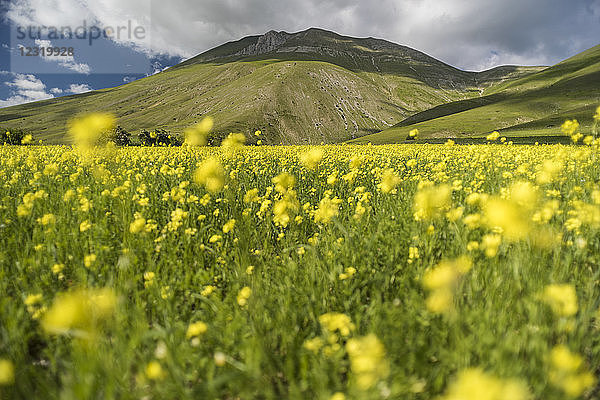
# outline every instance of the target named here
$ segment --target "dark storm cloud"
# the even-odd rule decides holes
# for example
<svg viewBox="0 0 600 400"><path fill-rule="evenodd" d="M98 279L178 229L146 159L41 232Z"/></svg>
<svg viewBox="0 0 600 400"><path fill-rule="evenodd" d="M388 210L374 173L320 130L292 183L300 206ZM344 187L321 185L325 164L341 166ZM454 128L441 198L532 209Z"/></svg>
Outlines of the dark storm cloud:
<svg viewBox="0 0 600 400"><path fill-rule="evenodd" d="M507 0L499 2L486 1L464 8L453 16L446 15L432 22L429 34L422 40L416 39L424 48L428 48L435 54L453 64L470 67L487 67L498 62L507 63L552 64L588 48L600 43L600 2L586 0L572 1L550 0ZM498 56L490 54L497 51Z"/></svg>

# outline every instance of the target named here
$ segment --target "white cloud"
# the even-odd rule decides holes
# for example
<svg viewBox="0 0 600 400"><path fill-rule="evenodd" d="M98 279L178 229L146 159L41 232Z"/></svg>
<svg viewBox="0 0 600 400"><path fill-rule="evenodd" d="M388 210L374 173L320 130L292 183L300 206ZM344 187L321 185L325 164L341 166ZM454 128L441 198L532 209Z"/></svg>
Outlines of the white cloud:
<svg viewBox="0 0 600 400"><path fill-rule="evenodd" d="M4 100L0 100L0 108L36 101L53 98L54 96L46 91L46 85L39 79L35 76L30 74L15 74L7 73L12 76L12 81L4 83L10 87L11 93L9 97Z"/></svg>
<svg viewBox="0 0 600 400"><path fill-rule="evenodd" d="M9 75L11 80L5 83L10 89L10 94L8 98L0 101L0 108L36 101L53 98L57 95L74 94L78 94L88 92L94 90L87 84L70 84L66 89L56 88L52 88L48 90L45 84L37 77L31 74L16 74L6 71L0 71L0 75Z"/></svg>
<svg viewBox="0 0 600 400"><path fill-rule="evenodd" d="M77 94L91 91L93 90L89 85L85 84L71 84L67 90L65 91L70 93Z"/></svg>
<svg viewBox="0 0 600 400"><path fill-rule="evenodd" d="M89 65L84 63L77 63L73 56L51 56L44 54L46 55L40 56L44 61L49 62L56 62L62 67L77 73L88 74L92 71ZM45 48L54 47L50 40L44 40L36 39L35 42L37 46Z"/></svg>
<svg viewBox="0 0 600 400"><path fill-rule="evenodd" d="M347 0L160 0L13 0L7 15L21 25L79 26L83 21L99 21L100 25L114 27L131 25L144 27L147 31L143 38L124 36L115 41L148 52L158 52L188 58L227 41L236 40L244 36L264 33L272 29L293 32L312 27L319 27L352 36L375 36L410 46L457 66L474 69L500 64L550 64L597 44L600 36L600 0L401 0ZM489 57L492 51L497 53L497 57Z"/></svg>

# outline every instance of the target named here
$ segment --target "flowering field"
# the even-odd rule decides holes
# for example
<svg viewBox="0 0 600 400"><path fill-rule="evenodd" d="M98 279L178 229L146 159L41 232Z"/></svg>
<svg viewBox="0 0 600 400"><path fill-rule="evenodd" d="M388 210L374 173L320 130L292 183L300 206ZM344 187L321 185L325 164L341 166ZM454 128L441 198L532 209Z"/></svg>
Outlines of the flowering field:
<svg viewBox="0 0 600 400"><path fill-rule="evenodd" d="M600 169L596 147L497 145L475 146L426 145L208 148L203 147L103 149L84 154L67 147L1 147L0 165L0 398L127 399L430 399L541 399L598 398L600 362Z"/></svg>

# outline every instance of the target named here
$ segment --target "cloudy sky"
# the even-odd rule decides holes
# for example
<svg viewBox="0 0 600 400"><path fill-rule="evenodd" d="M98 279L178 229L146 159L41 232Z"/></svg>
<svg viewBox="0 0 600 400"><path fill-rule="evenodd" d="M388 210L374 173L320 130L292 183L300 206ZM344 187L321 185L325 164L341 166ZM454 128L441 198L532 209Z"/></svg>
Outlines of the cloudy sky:
<svg viewBox="0 0 600 400"><path fill-rule="evenodd" d="M119 85L156 72L222 43L249 35L262 34L272 29L294 32L313 27L328 29L344 35L382 38L420 50L459 68L481 70L504 64L550 65L600 43L600 0L277 0L0 0L0 107ZM79 29L80 37L64 40L36 36L36 28L44 27ZM26 48L73 47L73 55L49 56L26 56Z"/></svg>

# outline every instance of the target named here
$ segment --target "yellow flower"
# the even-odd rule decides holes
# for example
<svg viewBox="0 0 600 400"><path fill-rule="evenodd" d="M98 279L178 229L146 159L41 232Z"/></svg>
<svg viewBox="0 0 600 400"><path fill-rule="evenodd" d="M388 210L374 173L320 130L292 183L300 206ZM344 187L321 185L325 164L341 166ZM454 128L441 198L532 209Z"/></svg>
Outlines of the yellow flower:
<svg viewBox="0 0 600 400"><path fill-rule="evenodd" d="M295 177L290 174L286 172L282 172L282 173L272 179L272 181L275 185L275 190L280 193L286 193L290 189L292 189L295 183Z"/></svg>
<svg viewBox="0 0 600 400"><path fill-rule="evenodd" d="M418 129L414 129L409 132L409 137L415 139L416 139L419 134L419 130Z"/></svg>
<svg viewBox="0 0 600 400"><path fill-rule="evenodd" d="M446 217L449 221L454 222L458 220L462 217L464 211L464 207L458 207L450 210L446 213Z"/></svg>
<svg viewBox="0 0 600 400"><path fill-rule="evenodd" d="M207 116L200 122L194 126L189 128L184 131L185 143L191 146L202 146L206 145L208 133L212 130L214 123L213 117Z"/></svg>
<svg viewBox="0 0 600 400"><path fill-rule="evenodd" d="M528 182L517 182L510 187L508 199L496 198L490 199L484 203L485 221L490 228L500 228L503 236L509 241L517 241L525 238L530 234L532 213L537 204L539 195L537 188Z"/></svg>
<svg viewBox="0 0 600 400"><path fill-rule="evenodd" d="M578 303L575 289L572 285L566 284L552 284L545 287L542 298L551 308L556 315L562 317L567 317L575 315L578 310Z"/></svg>
<svg viewBox="0 0 600 400"><path fill-rule="evenodd" d="M461 371L454 381L449 386L441 400L527 400L532 397L525 385L519 381L510 379L499 379L485 372L478 368L471 368Z"/></svg>
<svg viewBox="0 0 600 400"><path fill-rule="evenodd" d="M247 191L244 196L244 202L246 203L259 202L260 198L258 194L259 190L255 188Z"/></svg>
<svg viewBox="0 0 600 400"><path fill-rule="evenodd" d="M503 236L510 241L515 241L523 239L529 234L531 224L522 213L522 209L518 204L504 199L496 198L489 200L486 204L484 209L485 213L485 220L488 226L492 228L501 228Z"/></svg>
<svg viewBox="0 0 600 400"><path fill-rule="evenodd" d="M231 219L226 223L224 224L222 229L223 233L227 234L227 233L231 232L234 228L236 221L235 219Z"/></svg>
<svg viewBox="0 0 600 400"><path fill-rule="evenodd" d="M30 215L33 204L31 204L31 206L24 204L20 204L17 208L17 216L20 217L24 217L28 215Z"/></svg>
<svg viewBox="0 0 600 400"><path fill-rule="evenodd" d="M112 315L117 303L117 297L111 289L91 289L85 290L81 289L76 291L58 295L55 299L52 306L43 317L42 322L42 326L45 331L52 334L71 334L85 338L92 336L103 321L104 322Z"/></svg>
<svg viewBox="0 0 600 400"><path fill-rule="evenodd" d="M82 222L81 223L79 227L80 232L84 232L91 228L92 224L88 221L90 220L86 220Z"/></svg>
<svg viewBox="0 0 600 400"><path fill-rule="evenodd" d="M196 183L204 185L209 192L215 193L219 191L223 188L225 181L225 172L219 161L215 158L211 157L200 164L194 175L194 180Z"/></svg>
<svg viewBox="0 0 600 400"><path fill-rule="evenodd" d="M324 153L322 149L318 147L314 147L301 155L300 159L303 165L310 170L314 170L322 160Z"/></svg>
<svg viewBox="0 0 600 400"><path fill-rule="evenodd" d="M330 185L335 185L335 184L337 181L337 171L335 171L327 177L327 184Z"/></svg>
<svg viewBox="0 0 600 400"><path fill-rule="evenodd" d="M565 135L572 136L579 130L580 126L580 125L577 120L567 120L561 125L561 130Z"/></svg>
<svg viewBox="0 0 600 400"><path fill-rule="evenodd" d="M394 170L390 168L385 170L382 175L381 182L378 186L382 193L388 193L392 192L401 181L401 180L397 175Z"/></svg>
<svg viewBox="0 0 600 400"><path fill-rule="evenodd" d="M479 249L480 246L478 242L476 241L470 241L467 245L467 250L469 251L473 251Z"/></svg>
<svg viewBox="0 0 600 400"><path fill-rule="evenodd" d="M215 352L213 357L215 364L216 365L220 367L225 365L227 361L227 356L223 353L219 351L218 351L216 352Z"/></svg>
<svg viewBox="0 0 600 400"><path fill-rule="evenodd" d="M90 268L95 261L96 261L97 257L95 254L84 255L84 263L85 267Z"/></svg>
<svg viewBox="0 0 600 400"><path fill-rule="evenodd" d="M51 269L52 269L53 274L59 274L64 270L65 266L64 264L60 264L56 263L58 264L54 264Z"/></svg>
<svg viewBox="0 0 600 400"><path fill-rule="evenodd" d="M491 234L483 236L480 248L485 251L485 255L489 258L492 258L496 256L500 246L502 242L502 237L499 235Z"/></svg>
<svg viewBox="0 0 600 400"><path fill-rule="evenodd" d="M558 177L560 173L564 168L564 164L562 160L558 159L554 159L552 160L545 160L542 164L538 170L536 178L538 184L542 185L550 183L554 181Z"/></svg>
<svg viewBox="0 0 600 400"><path fill-rule="evenodd" d="M21 141L21 144L25 145L30 144L33 142L33 138L31 134L28 134L24 136Z"/></svg>
<svg viewBox="0 0 600 400"><path fill-rule="evenodd" d="M322 339L319 337L314 337L316 338L306 340L303 345L304 348L309 351L316 353L322 348L324 344Z"/></svg>
<svg viewBox="0 0 600 400"><path fill-rule="evenodd" d="M553 367L563 370L568 371L576 371L581 367L583 363L583 359L579 355L571 353L567 347L563 345L560 345L553 348L551 352L551 362Z"/></svg>
<svg viewBox="0 0 600 400"><path fill-rule="evenodd" d="M0 386L5 385L3 386L12 385L14 382L15 377L14 372L14 367L11 361L3 359L0 359Z"/></svg>
<svg viewBox="0 0 600 400"><path fill-rule="evenodd" d="M295 213L298 209L298 202L294 191L290 191L285 194L283 198L275 203L273 207L273 221L278 225L286 228L291 218L291 214Z"/></svg>
<svg viewBox="0 0 600 400"><path fill-rule="evenodd" d="M246 140L245 135L240 133L231 133L222 141L221 146L225 153L230 153L238 150L243 147Z"/></svg>
<svg viewBox="0 0 600 400"><path fill-rule="evenodd" d="M25 305L27 306L31 306L41 302L43 298L42 294L31 294L27 296L24 302Z"/></svg>
<svg viewBox="0 0 600 400"><path fill-rule="evenodd" d="M68 202L69 201L75 197L75 191L71 189L69 189L64 193L63 200L64 202Z"/></svg>
<svg viewBox="0 0 600 400"><path fill-rule="evenodd" d="M140 217L131 222L129 228L130 233L134 233L133 234L141 232L145 227L146 223L145 219Z"/></svg>
<svg viewBox="0 0 600 400"><path fill-rule="evenodd" d="M44 226L51 225L55 224L56 220L56 217L52 214L45 214L39 219L39 223Z"/></svg>
<svg viewBox="0 0 600 400"><path fill-rule="evenodd" d="M452 191L450 186L444 184L439 186L426 186L417 192L414 199L414 216L416 220L431 220L439 217L451 207L452 199L451 200Z"/></svg>
<svg viewBox="0 0 600 400"><path fill-rule="evenodd" d="M315 222L320 223L329 223L333 217L337 216L339 211L339 202L337 198L333 200L328 197L325 197L320 201L318 209L315 211L314 218Z"/></svg>
<svg viewBox="0 0 600 400"><path fill-rule="evenodd" d="M461 276L467 273L472 267L472 262L470 258L465 255L453 260L446 260L441 262L434 268L427 270L424 275L422 282L424 287L430 291L430 293L426 301L426 305L429 311L433 313L449 313L453 311L453 304L454 292Z"/></svg>
<svg viewBox="0 0 600 400"><path fill-rule="evenodd" d="M583 359L577 354L572 353L565 345L560 345L553 348L550 354L550 362L549 379L551 383L564 391L569 396L573 398L579 397L587 390L593 387L597 381L594 375L587 370L583 363Z"/></svg>
<svg viewBox="0 0 600 400"><path fill-rule="evenodd" d="M320 324L330 333L334 333L337 331L341 335L345 337L349 336L351 332L355 329L355 325L352 322L349 316L341 313L327 313L320 316L319 319Z"/></svg>
<svg viewBox="0 0 600 400"><path fill-rule="evenodd" d="M146 376L150 379L153 380L162 380L165 376L166 375L162 368L161 364L158 361L154 360L147 364L145 371Z"/></svg>
<svg viewBox="0 0 600 400"><path fill-rule="evenodd" d="M52 163L45 166L43 171L44 175L50 176L54 175L59 171L59 167L58 164L54 163Z"/></svg>
<svg viewBox="0 0 600 400"><path fill-rule="evenodd" d="M350 278L354 276L356 272L356 269L353 267L347 267L344 273L339 274L338 278L341 280L345 280Z"/></svg>
<svg viewBox="0 0 600 400"><path fill-rule="evenodd" d="M94 113L71 120L68 124L68 130L69 134L76 145L85 147L95 145L100 138L102 134L107 132L113 129L116 123L116 119L113 115L104 113Z"/></svg>
<svg viewBox="0 0 600 400"><path fill-rule="evenodd" d="M538 201L539 195L538 189L533 185L529 182L520 181L514 183L509 190L509 196L510 200L515 202L519 206L527 211L531 210L536 207Z"/></svg>
<svg viewBox="0 0 600 400"><path fill-rule="evenodd" d="M216 287L211 285L207 285L201 292L201 295L205 297L207 297L211 294L216 290Z"/></svg>
<svg viewBox="0 0 600 400"><path fill-rule="evenodd" d="M496 131L493 132L486 136L486 139L489 141L493 141L497 140L500 136L500 133Z"/></svg>
<svg viewBox="0 0 600 400"><path fill-rule="evenodd" d="M248 304L248 300L252 292L250 288L246 286L239 291L237 297L237 303L242 307Z"/></svg>
<svg viewBox="0 0 600 400"><path fill-rule="evenodd" d="M385 350L383 345L374 334L370 334L360 338L349 339L346 344L346 349L350 359L351 370L359 389L366 390L374 386L379 381L386 378L389 373L389 366L385 357Z"/></svg>
<svg viewBox="0 0 600 400"><path fill-rule="evenodd" d="M154 280L156 276L155 272L149 271L148 272L144 272L143 276L144 280L144 285L146 289L154 284Z"/></svg>
<svg viewBox="0 0 600 400"><path fill-rule="evenodd" d="M213 234L209 239L209 243L215 243L223 239L221 235Z"/></svg>
<svg viewBox="0 0 600 400"><path fill-rule="evenodd" d="M418 247L412 246L410 246L409 249L408 263L411 264L415 259L419 259L420 256Z"/></svg>
<svg viewBox="0 0 600 400"><path fill-rule="evenodd" d="M207 331L207 325L203 322L199 321L189 325L186 334L187 339L199 336L203 334Z"/></svg>

